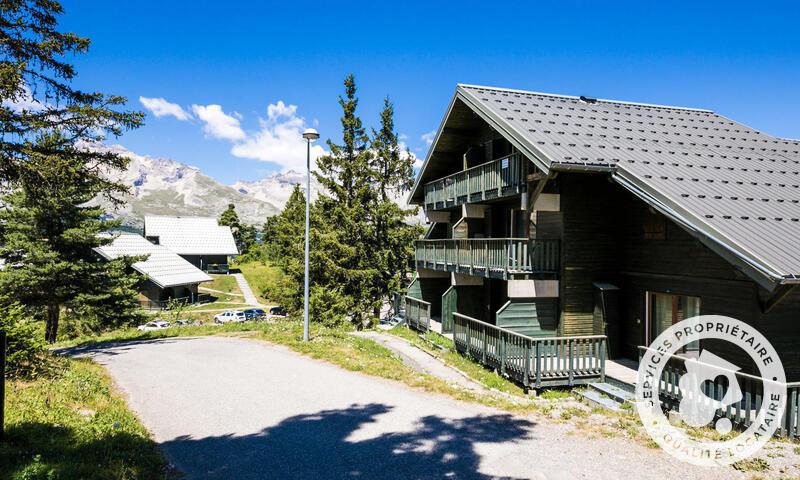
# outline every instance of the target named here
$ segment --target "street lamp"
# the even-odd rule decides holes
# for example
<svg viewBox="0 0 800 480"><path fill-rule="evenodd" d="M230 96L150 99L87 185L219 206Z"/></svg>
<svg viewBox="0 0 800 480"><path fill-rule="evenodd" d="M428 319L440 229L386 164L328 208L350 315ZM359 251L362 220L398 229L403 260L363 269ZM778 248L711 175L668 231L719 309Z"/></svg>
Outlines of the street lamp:
<svg viewBox="0 0 800 480"><path fill-rule="evenodd" d="M310 179L311 175L310 168L310 151L311 143L321 137L316 130L312 128L304 129L302 136L307 142L307 178L306 201L305 228L305 260L304 291L304 314L303 341L307 342L309 339L309 248L310 226L310 202L311 192Z"/></svg>

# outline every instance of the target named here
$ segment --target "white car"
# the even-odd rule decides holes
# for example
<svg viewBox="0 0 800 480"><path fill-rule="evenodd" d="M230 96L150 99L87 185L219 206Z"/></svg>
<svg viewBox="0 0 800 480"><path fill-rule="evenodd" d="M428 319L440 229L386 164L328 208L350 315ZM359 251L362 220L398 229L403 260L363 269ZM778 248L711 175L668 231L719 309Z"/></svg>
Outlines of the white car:
<svg viewBox="0 0 800 480"><path fill-rule="evenodd" d="M165 329L169 327L169 322L164 321L160 320L155 320L157 321L152 321L145 324L137 327L137 330L142 331L151 331Z"/></svg>
<svg viewBox="0 0 800 480"><path fill-rule="evenodd" d="M229 310L222 313L218 314L214 316L214 322L217 323L238 322L242 322L246 321L246 314L242 311Z"/></svg>

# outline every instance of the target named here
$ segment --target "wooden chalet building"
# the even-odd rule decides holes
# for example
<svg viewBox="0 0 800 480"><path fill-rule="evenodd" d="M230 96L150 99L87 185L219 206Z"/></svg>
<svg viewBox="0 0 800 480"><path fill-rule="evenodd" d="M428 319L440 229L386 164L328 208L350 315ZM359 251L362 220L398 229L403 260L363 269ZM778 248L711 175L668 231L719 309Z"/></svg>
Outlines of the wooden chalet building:
<svg viewBox="0 0 800 480"><path fill-rule="evenodd" d="M113 232L113 242L94 249L103 258L108 260L123 257L144 257L144 260L133 263L132 268L144 277L140 289L139 300L142 307L149 309L164 309L170 300L179 300L186 303L197 303L202 297L198 290L199 284L213 281L209 275L194 266L176 253L161 245L155 245L140 235L127 232Z"/></svg>
<svg viewBox="0 0 800 480"><path fill-rule="evenodd" d="M167 216L147 215L144 220L144 236L154 244L165 246L199 269L211 273L229 273L229 258L239 254L231 228L227 226L220 226L216 218L210 217L178 216Z"/></svg>
<svg viewBox="0 0 800 480"><path fill-rule="evenodd" d="M416 276L405 296L405 318L418 329L435 328L454 334L457 347L528 385L571 384L603 378L607 359L638 359L640 350L671 324L698 314L724 314L752 324L778 348L789 381L800 380L800 266L800 142L773 137L707 110L592 99L459 84L409 197L411 203L422 206L430 224L426 235L416 243ZM732 351L727 353L741 364L744 360Z"/></svg>

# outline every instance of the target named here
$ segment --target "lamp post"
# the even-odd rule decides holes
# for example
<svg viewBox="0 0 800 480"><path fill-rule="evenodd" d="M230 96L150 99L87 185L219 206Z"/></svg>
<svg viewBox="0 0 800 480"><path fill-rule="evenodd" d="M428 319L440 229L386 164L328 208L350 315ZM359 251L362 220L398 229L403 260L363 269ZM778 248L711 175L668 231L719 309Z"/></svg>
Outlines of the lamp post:
<svg viewBox="0 0 800 480"><path fill-rule="evenodd" d="M307 178L306 201L305 228L305 256L304 295L304 314L303 341L307 342L309 339L309 248L310 226L310 200L311 192L310 179L311 175L310 168L310 149L311 143L319 138L318 132L314 128L309 128L304 130L302 137L307 140Z"/></svg>

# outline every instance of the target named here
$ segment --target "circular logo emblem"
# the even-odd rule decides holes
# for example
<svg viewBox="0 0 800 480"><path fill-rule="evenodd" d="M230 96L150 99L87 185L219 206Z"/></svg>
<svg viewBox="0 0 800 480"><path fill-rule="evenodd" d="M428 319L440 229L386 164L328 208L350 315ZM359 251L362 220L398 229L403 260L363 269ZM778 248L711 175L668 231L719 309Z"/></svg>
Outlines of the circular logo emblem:
<svg viewBox="0 0 800 480"><path fill-rule="evenodd" d="M786 403L785 373L777 352L765 337L752 326L733 318L716 315L703 315L684 320L675 324L658 336L644 352L640 363L636 388L636 407L645 428L654 441L676 458L696 465L707 466L727 465L753 455L767 442L781 424ZM692 428L710 427L715 429L723 440L711 441L700 435L689 435ZM759 375L751 375L740 371L749 364L756 365ZM673 423L665 416L663 405L674 411ZM731 433L735 426L748 427L739 434ZM743 362L742 350L751 360ZM741 365L731 362L734 357ZM705 349L699 350L701 340Z"/></svg>

